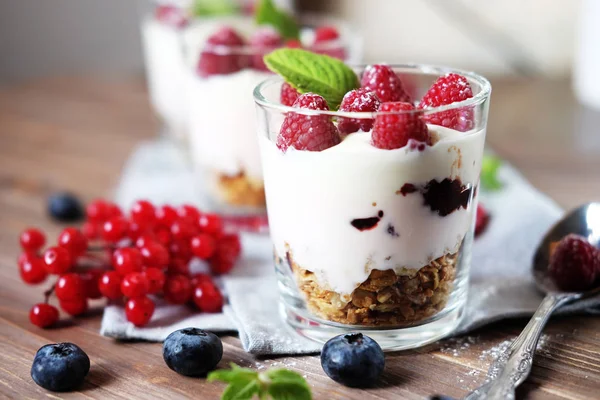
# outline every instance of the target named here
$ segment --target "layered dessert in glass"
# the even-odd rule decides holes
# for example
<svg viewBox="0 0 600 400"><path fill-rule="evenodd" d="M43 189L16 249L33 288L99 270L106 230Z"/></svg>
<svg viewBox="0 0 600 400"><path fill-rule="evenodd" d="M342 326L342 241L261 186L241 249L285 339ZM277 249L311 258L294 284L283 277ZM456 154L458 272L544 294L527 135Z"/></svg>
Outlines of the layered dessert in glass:
<svg viewBox="0 0 600 400"><path fill-rule="evenodd" d="M273 75L265 66L262 57L277 48L286 47L303 47L342 58L349 58L354 54L347 28L333 24L328 20L309 16L298 18L300 27L298 39L287 38L270 25L257 25L254 16L239 16L195 25L184 34L185 47L190 57L189 64L193 66L186 75L186 89L188 105L188 121L190 152L195 171L200 179L207 184L216 207L227 213L264 213L265 201L262 167L256 135L256 113L251 92L257 84ZM199 42L200 37L205 39Z"/></svg>
<svg viewBox="0 0 600 400"><path fill-rule="evenodd" d="M331 105L318 93L302 93L290 107L281 98L286 86L295 84L279 77L269 79L256 88L255 95L258 110L259 136L271 236L273 241L283 310L288 321L298 331L315 340L324 341L334 335L351 330L366 330L386 349L411 348L437 339L454 330L460 321L466 300L471 246L477 193L485 136L490 88L488 81L475 74L438 67L415 65L376 65L355 69L356 83L338 105Z"/></svg>

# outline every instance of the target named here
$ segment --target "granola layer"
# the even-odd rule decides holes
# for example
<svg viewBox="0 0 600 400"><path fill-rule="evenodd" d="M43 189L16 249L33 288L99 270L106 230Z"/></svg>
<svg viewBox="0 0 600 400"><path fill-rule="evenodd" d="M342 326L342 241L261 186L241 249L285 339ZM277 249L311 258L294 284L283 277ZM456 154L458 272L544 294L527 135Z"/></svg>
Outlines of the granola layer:
<svg viewBox="0 0 600 400"><path fill-rule="evenodd" d="M218 174L216 184L219 196L222 200L228 204L238 206L247 206L264 208L266 205L264 187L264 182L250 178L243 172L233 176Z"/></svg>
<svg viewBox="0 0 600 400"><path fill-rule="evenodd" d="M305 297L309 310L321 318L344 324L372 326L395 326L412 325L433 316L444 308L451 293L457 266L457 253L444 255L418 270L409 276L396 274L393 270L372 270L367 280L354 290L348 299L343 299L338 293L326 289L319 285L314 274L296 264L289 252L287 258L296 280L298 287Z"/></svg>

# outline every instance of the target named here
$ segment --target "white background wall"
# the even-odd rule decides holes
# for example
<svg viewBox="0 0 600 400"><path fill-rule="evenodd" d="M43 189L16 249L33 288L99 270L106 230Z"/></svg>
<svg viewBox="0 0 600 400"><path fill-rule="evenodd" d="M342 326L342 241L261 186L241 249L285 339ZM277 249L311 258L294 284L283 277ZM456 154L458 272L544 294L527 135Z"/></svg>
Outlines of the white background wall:
<svg viewBox="0 0 600 400"><path fill-rule="evenodd" d="M473 69L489 74L512 72L510 67L511 49L517 48L539 71L549 74L561 74L569 71L574 45L574 31L579 1L569 0L321 0L327 2L328 7L361 29L365 39L365 55L367 61L414 61L446 64ZM45 75L84 74L88 73L127 74L142 71L142 56L138 33L139 5L145 0L0 0L0 81L9 81ZM462 5L469 10L469 16L448 15L446 7L454 5L453 11ZM497 41L499 31L503 39Z"/></svg>

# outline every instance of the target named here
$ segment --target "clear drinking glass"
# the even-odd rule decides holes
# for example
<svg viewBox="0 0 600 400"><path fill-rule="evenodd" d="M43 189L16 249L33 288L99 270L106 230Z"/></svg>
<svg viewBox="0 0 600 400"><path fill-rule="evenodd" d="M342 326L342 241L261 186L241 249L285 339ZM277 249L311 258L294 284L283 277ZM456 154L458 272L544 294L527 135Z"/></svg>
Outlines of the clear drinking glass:
<svg viewBox="0 0 600 400"><path fill-rule="evenodd" d="M266 67L262 59L264 55L289 43L268 46L252 45L252 37L261 27L256 26L252 16L239 16L199 22L184 32L184 47L189 58L186 62L190 67L186 76L186 91L188 107L189 151L196 176L208 189L214 208L222 213L246 216L265 214L265 200L262 170L258 145L256 138L256 112L251 92L257 84L273 75ZM312 40L315 28L324 25L335 26L340 34L339 39L321 44L309 45L312 51L327 53L340 58L357 60L359 49L356 45L359 41L348 27L330 18L308 15L297 17L301 27L301 43L307 48ZM244 40L245 44L236 46L214 45L207 41L208 37L224 27L232 27Z"/></svg>
<svg viewBox="0 0 600 400"><path fill-rule="evenodd" d="M351 331L364 331L388 351L413 348L439 339L454 330L460 322L466 302L477 195L491 87L486 79L473 73L423 65L398 65L393 67L415 99L420 98L437 78L453 71L465 76L471 85L475 97L451 105L414 112L426 121L435 143L429 147L415 142L399 149L387 150L371 146L370 132L357 131L345 137L340 144L319 152L288 149L284 154L276 145L276 139L287 113L292 113L329 118L336 124L345 118L352 118L359 122L396 113L356 113L303 110L284 106L279 101L281 78L270 78L255 88L254 97L257 105L259 142L264 176L269 221L281 297L281 309L287 321L295 330L312 339L323 342L335 335ZM453 129L434 124L448 125L451 121Z"/></svg>

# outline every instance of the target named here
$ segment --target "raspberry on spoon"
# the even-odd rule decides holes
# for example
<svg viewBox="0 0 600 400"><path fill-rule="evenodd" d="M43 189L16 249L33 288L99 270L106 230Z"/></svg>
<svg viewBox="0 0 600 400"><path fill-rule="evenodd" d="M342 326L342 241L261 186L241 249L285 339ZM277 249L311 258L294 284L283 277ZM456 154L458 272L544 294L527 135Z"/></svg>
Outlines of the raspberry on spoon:
<svg viewBox="0 0 600 400"><path fill-rule="evenodd" d="M391 67L383 64L379 64L366 67L361 79L361 87L368 90L376 93L381 102L406 102L411 103L410 97L406 91L400 79Z"/></svg>
<svg viewBox="0 0 600 400"><path fill-rule="evenodd" d="M397 102L388 102L382 104L379 110L380 114L376 116L372 134L372 143L375 147L383 149L397 149L405 146L412 140L430 145L431 143L431 138L426 125L421 119L421 114L411 103Z"/></svg>
<svg viewBox="0 0 600 400"><path fill-rule="evenodd" d="M336 145L342 142L337 129L328 115L305 115L291 112L286 115L276 142L278 148L285 152L289 147L293 147L297 150L317 151L321 151ZM297 100L294 102L293 107L304 109L328 111L329 107L323 97L313 93L307 93L299 96Z"/></svg>
<svg viewBox="0 0 600 400"><path fill-rule="evenodd" d="M439 107L462 101L473 97L472 89L468 81L465 77L454 73L450 73L437 79L425 95L419 104L419 108L423 109ZM473 109L461 108L462 109L449 110L436 113L424 115L424 119L431 124L438 125L457 130L463 132L472 129L474 116Z"/></svg>
<svg viewBox="0 0 600 400"><path fill-rule="evenodd" d="M556 246L550 258L549 271L550 275L555 283L561 290L574 292L585 291L593 288L597 280L597 277L600 272L600 250L595 247L583 237L575 234L569 234L560 240Z"/></svg>
<svg viewBox="0 0 600 400"><path fill-rule="evenodd" d="M375 93L364 88L360 88L351 91L346 94L343 99L339 109L340 111L349 112L374 112L379 109L381 102ZM371 131L373 124L373 119L364 119L340 118L338 125L339 132L346 135L357 131L360 129L365 132Z"/></svg>

